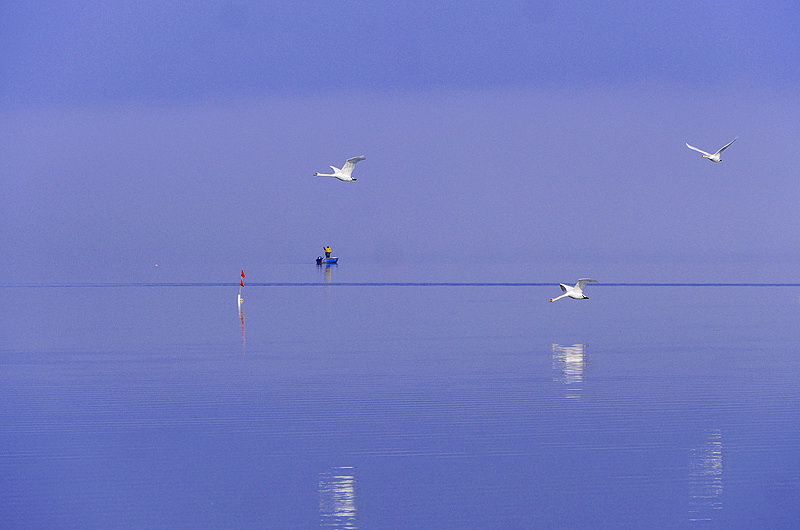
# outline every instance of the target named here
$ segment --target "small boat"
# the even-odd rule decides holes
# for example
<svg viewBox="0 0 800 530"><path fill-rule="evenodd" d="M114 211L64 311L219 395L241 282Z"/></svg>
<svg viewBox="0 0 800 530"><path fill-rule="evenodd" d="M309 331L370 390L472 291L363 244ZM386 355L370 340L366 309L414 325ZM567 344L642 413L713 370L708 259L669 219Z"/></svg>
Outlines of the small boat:
<svg viewBox="0 0 800 530"><path fill-rule="evenodd" d="M317 265L330 264L335 264L337 263L339 258L337 257L333 257L327 258L319 256L316 259L316 261Z"/></svg>

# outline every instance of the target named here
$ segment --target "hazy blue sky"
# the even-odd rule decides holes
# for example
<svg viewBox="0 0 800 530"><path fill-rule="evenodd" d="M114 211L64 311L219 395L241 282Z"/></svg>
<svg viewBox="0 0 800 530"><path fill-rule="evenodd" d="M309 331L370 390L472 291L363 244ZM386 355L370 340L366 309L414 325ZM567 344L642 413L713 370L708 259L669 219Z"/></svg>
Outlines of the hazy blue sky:
<svg viewBox="0 0 800 530"><path fill-rule="evenodd" d="M269 281L265 265L310 262L327 243L353 263L387 263L396 252L405 262L530 262L554 271L566 261L585 273L602 270L606 281L672 281L702 275L704 280L797 281L800 124L800 13L795 2L672 2L650 8L639 2L492 2L465 6L463 2L109 2L28 2L0 1L0 161L3 177L0 205L0 272L3 282L81 280L121 281L151 279L155 262L166 271L158 280L234 281L229 272L241 266L263 267L260 280ZM357 167L358 183L311 177L360 153L368 158ZM712 151L739 136L719 165L701 159L684 141ZM529 281L570 279L542 277L533 268Z"/></svg>

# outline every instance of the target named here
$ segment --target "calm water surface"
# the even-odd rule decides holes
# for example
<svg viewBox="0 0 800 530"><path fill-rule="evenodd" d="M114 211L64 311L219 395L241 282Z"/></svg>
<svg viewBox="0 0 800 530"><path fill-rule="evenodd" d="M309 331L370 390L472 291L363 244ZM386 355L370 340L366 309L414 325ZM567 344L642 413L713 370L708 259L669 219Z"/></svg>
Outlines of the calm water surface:
<svg viewBox="0 0 800 530"><path fill-rule="evenodd" d="M4 316L0 346L0 431L1 524L5 527L514 528L799 527L800 518L800 367L797 334L800 312L800 287L714 286L589 286L589 301L546 302L560 291L556 285L353 285L337 285L336 268L294 285L246 285L243 319L237 312L235 285L0 286L0 307Z"/></svg>

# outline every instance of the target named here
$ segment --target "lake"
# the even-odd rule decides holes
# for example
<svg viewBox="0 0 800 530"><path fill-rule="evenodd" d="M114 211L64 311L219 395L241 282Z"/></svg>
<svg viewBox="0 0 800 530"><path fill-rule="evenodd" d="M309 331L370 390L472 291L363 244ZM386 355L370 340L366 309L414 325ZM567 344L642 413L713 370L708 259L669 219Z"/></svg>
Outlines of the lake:
<svg viewBox="0 0 800 530"><path fill-rule="evenodd" d="M800 286L592 284L585 290L590 299L547 301L560 293L557 283L498 283L470 274L460 283L457 271L444 279L360 277L342 266L321 270L312 265L282 278L247 278L242 315L237 312L238 269L225 284L184 283L0 285L3 320L0 342L0 474L3 478L1 520L4 527L511 528L799 527L800 523L800 364L797 343L800 306Z"/></svg>

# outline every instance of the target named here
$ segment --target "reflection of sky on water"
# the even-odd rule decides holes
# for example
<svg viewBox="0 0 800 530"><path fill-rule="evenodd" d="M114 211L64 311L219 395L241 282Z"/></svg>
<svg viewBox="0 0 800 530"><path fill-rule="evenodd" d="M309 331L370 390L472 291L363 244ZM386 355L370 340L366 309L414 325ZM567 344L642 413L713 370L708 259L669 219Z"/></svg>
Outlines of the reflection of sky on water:
<svg viewBox="0 0 800 530"><path fill-rule="evenodd" d="M352 529L357 528L356 519L355 492L355 483L354 468L349 466L333 467L330 471L320 473L318 482L320 517L320 526L333 528Z"/></svg>
<svg viewBox="0 0 800 530"><path fill-rule="evenodd" d="M691 449L690 456L690 475L689 479L690 493L690 521L708 521L713 519L715 511L723 509L722 495L723 491L723 446L721 429L707 429L704 434L704 440L702 444Z"/></svg>
<svg viewBox="0 0 800 530"><path fill-rule="evenodd" d="M567 398L580 400L580 393L584 375L586 362L585 358L586 344L575 344L568 346L556 344L551 345L553 364L553 368L560 371L561 375L554 380L564 384L567 390Z"/></svg>
<svg viewBox="0 0 800 530"><path fill-rule="evenodd" d="M24 288L0 288L4 318L0 335L0 419L2 423L0 469L11 493L2 505L4 526L24 528L211 527L300 528L316 527L493 528L594 528L671 528L692 526L795 528L798 514L798 399L797 312L752 288L649 287L614 290L611 296L567 304L531 305L529 291L545 293L549 287L467 286L347 286L353 266L339 265L335 283L323 285L324 271L304 262L302 286L248 285L242 290L247 319L247 355L241 355L241 325L233 314L236 288L231 285ZM342 314L354 316L354 323L342 324ZM30 305L31 295L47 303Z"/></svg>

